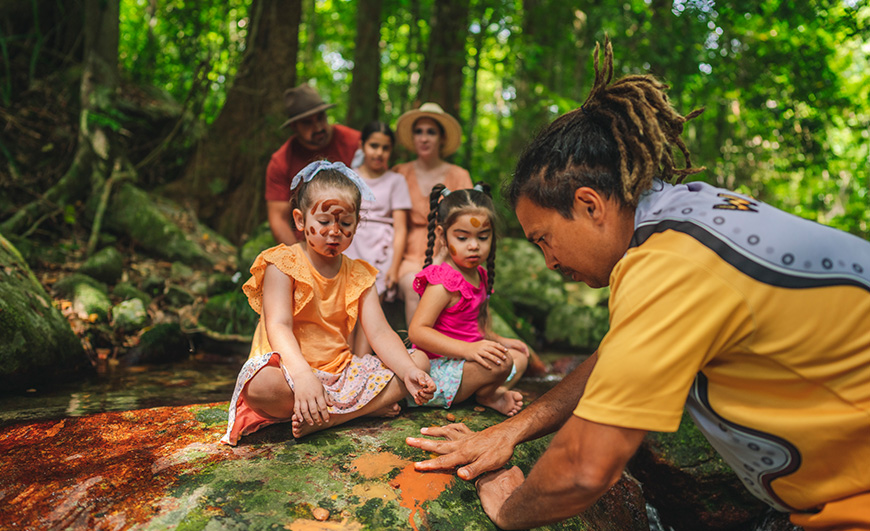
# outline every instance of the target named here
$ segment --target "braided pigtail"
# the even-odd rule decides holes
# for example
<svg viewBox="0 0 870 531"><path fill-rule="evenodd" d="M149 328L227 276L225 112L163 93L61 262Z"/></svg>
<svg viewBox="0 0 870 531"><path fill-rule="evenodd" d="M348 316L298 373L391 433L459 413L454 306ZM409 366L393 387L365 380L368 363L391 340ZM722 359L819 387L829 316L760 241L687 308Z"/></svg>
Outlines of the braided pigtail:
<svg viewBox="0 0 870 531"><path fill-rule="evenodd" d="M434 247L435 243L435 231L438 225L438 214L439 200L446 189L446 185L438 183L432 188L429 199L430 205L430 211L428 217L428 228L427 247L425 257L424 268L432 264L433 260Z"/></svg>

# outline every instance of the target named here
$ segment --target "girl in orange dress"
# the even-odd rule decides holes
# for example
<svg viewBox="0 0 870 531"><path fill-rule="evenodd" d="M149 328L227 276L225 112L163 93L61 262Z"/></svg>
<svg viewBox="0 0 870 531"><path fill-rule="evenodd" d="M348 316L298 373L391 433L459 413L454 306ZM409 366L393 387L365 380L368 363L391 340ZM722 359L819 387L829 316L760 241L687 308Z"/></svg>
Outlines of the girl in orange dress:
<svg viewBox="0 0 870 531"><path fill-rule="evenodd" d="M427 372L430 365L425 354L415 351L409 354L400 338L390 327L382 311L374 285L377 271L364 261L350 259L342 254L353 238L358 223L361 199L373 199L371 192L362 180L342 163L318 161L307 166L293 180L290 188L298 190L293 201L293 218L297 229L304 233L304 241L288 247L282 244L262 252L251 267L252 278L242 287L253 309L261 315L248 360L241 370L229 408L229 426L222 442L235 445L239 438L272 423L291 421L293 437L298 437L366 415L395 416L401 411L398 402L407 396L420 405L432 398L436 387ZM348 336L358 321L377 355L355 356L348 344Z"/></svg>

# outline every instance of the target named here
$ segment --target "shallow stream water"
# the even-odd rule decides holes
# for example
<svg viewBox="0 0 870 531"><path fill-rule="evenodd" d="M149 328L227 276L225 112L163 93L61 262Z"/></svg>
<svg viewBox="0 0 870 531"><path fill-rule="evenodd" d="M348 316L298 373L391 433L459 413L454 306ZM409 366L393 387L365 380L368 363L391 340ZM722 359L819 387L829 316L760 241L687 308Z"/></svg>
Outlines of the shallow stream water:
<svg viewBox="0 0 870 531"><path fill-rule="evenodd" d="M187 360L170 364L111 368L82 380L65 384L48 384L10 395L0 395L0 427L16 423L74 417L109 411L122 411L162 406L174 406L230 400L237 373L244 362L245 356L220 356L199 353Z"/></svg>

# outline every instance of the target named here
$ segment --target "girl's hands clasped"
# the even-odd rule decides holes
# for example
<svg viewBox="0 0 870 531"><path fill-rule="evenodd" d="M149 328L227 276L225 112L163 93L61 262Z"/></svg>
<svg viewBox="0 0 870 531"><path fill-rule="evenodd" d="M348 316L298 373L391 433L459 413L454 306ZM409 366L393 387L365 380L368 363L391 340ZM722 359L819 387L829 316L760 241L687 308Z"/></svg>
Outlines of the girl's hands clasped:
<svg viewBox="0 0 870 531"><path fill-rule="evenodd" d="M414 400L416 404L423 405L433 398L436 389L436 385L428 373L419 368L415 368L407 372L403 380L408 393Z"/></svg>
<svg viewBox="0 0 870 531"><path fill-rule="evenodd" d="M499 365L506 360L508 356L506 347L498 342L484 339L470 344L466 360L475 361L487 369L492 369L494 365Z"/></svg>
<svg viewBox="0 0 870 531"><path fill-rule="evenodd" d="M294 407L294 416L310 425L316 424L320 425L329 420L329 415L327 407L333 405L320 380L309 370L299 375L294 377L294 390L295 394Z"/></svg>

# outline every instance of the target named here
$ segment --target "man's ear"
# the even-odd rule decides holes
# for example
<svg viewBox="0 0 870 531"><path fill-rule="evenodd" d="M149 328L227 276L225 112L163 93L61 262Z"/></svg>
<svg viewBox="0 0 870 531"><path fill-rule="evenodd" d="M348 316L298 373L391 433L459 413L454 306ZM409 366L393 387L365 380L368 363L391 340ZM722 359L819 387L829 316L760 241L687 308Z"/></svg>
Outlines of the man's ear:
<svg viewBox="0 0 870 531"><path fill-rule="evenodd" d="M293 218L296 226L297 230L304 233L304 216L301 210L297 208L292 211Z"/></svg>
<svg viewBox="0 0 870 531"><path fill-rule="evenodd" d="M575 218L578 216L588 217L593 221L600 221L606 212L607 204L602 195L597 191L589 187L580 187L575 190L574 195L574 202L573 213Z"/></svg>

